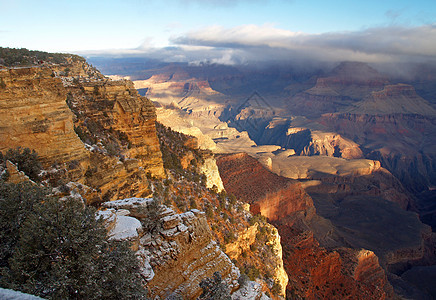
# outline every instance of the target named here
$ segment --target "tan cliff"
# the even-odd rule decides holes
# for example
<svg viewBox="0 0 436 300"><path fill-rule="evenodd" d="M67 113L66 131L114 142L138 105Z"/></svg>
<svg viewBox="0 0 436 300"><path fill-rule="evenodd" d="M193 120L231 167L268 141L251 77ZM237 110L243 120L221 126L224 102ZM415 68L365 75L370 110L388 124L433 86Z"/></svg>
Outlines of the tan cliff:
<svg viewBox="0 0 436 300"><path fill-rule="evenodd" d="M277 230L273 225L266 223L267 229L265 231L271 233L267 235L267 239L265 243L270 248L272 253L273 253L271 261L268 261L268 268L272 274L272 280L280 284L281 289L279 295L284 297L286 294L286 287L288 283L288 276L284 268L283 262L281 240L280 236ZM225 245L226 253L232 260L240 258L241 255L250 251L255 243L257 238L257 234L261 234L259 223L255 223L255 224L247 228L242 232L239 233L236 241ZM267 263L265 261L259 263ZM242 260L246 260L243 257Z"/></svg>
<svg viewBox="0 0 436 300"><path fill-rule="evenodd" d="M0 89L0 151L5 152L8 148L27 147L36 151L42 160L44 170L51 170L45 173L51 182L76 181L86 184L97 191L92 198L86 199L88 203L134 196L144 196L148 194L147 174L160 178L164 176L163 164L155 127L156 116L154 107L150 100L140 96L128 80L111 81L85 62L78 61L67 64L44 67L8 68L0 69L0 76L3 83Z"/></svg>
<svg viewBox="0 0 436 300"><path fill-rule="evenodd" d="M100 213L105 219L110 233L114 239L123 239L131 241L133 248L137 251L137 255L142 259L143 275L148 281L147 285L152 297L163 299L171 295L181 296L185 299L195 299L203 292L199 285L202 279L212 277L213 273L219 271L223 278L234 291L238 286L237 280L240 274L229 258L221 250L217 244L212 238L212 233L206 221L205 213L197 210L192 210L178 215L171 209L161 205L154 230L143 227L139 221L149 218L148 212L152 209L152 198L130 198L105 203L102 205L109 209ZM120 226L120 221L130 225Z"/></svg>
<svg viewBox="0 0 436 300"><path fill-rule="evenodd" d="M28 68L6 69L0 70L0 76L5 85L0 91L0 151L5 152L8 148L25 147L35 149L41 158L44 167L48 167L55 163L63 163L76 162L73 164L79 168L70 171L73 180L80 180L84 173L88 164L89 154L73 129L73 115L65 102L66 92L60 79L53 76L53 71L45 67L30 67Z"/></svg>
<svg viewBox="0 0 436 300"><path fill-rule="evenodd" d="M224 185L227 191L232 193L250 203L250 209L253 214L260 213L271 220L276 220L294 213L299 212L311 211L313 207L312 200L301 187L300 183L291 179L285 178L272 173L266 169L255 159L244 153L240 153L229 155L221 155L217 157L217 162Z"/></svg>
<svg viewBox="0 0 436 300"><path fill-rule="evenodd" d="M254 159L249 157L244 153L218 157L218 164L225 188L228 192L232 192L249 203L256 204L260 209L256 211L256 205L250 211L265 214L277 228L281 238L281 244L283 248L283 256L284 268L289 278L289 282L286 289L288 297L301 297L307 299L329 298L382 299L390 298L392 294L392 288L386 278L385 272L380 266L377 260L372 262L369 272L359 271L360 277L348 272L351 268L342 253L334 250L339 241L331 242L337 238L334 227L327 221L316 214L311 197L306 193L300 183L288 185L294 181L275 175L264 168ZM319 235L323 242L330 240L329 248L322 247L317 239ZM351 252L355 250L347 248L345 252ZM364 270L364 265L362 261L360 270ZM240 182L244 177L244 185ZM326 225L331 229L325 230ZM354 257L352 261L359 261ZM271 191L273 186L276 191ZM286 192L288 188L291 192Z"/></svg>
<svg viewBox="0 0 436 300"><path fill-rule="evenodd" d="M69 103L72 107L73 111L77 111L77 117L76 126L82 125L89 119L109 133L114 131L123 133L126 141L128 141L128 147L122 149L121 153L128 158L138 160L138 165L142 167L156 176L164 176L163 167L155 127L156 115L154 106L149 99L140 96L134 88L132 82L124 80L116 81L104 80L106 81L84 81L72 85L66 88L73 96L73 100ZM84 100L77 101L78 97Z"/></svg>

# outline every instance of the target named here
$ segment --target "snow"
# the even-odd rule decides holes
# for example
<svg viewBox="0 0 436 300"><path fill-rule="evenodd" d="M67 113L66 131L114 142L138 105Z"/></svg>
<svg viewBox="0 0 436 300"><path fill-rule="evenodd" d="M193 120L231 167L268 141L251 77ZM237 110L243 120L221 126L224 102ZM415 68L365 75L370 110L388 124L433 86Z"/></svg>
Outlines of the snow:
<svg viewBox="0 0 436 300"><path fill-rule="evenodd" d="M141 198L131 197L133 198L128 198L120 200L112 201L103 203L104 207L120 209L121 208L126 208L134 206L147 206L149 202L153 201L153 198Z"/></svg>
<svg viewBox="0 0 436 300"><path fill-rule="evenodd" d="M155 274L150 264L150 254L149 252L144 250L145 249L141 249L136 252L136 254L141 262L141 273L146 281L150 281L154 278Z"/></svg>
<svg viewBox="0 0 436 300"><path fill-rule="evenodd" d="M261 298L262 300L265 299L271 299L262 293L262 288L260 284L256 282L252 281L248 281L245 285L234 293L232 295L232 300L248 300Z"/></svg>
<svg viewBox="0 0 436 300"><path fill-rule="evenodd" d="M104 211L97 211L96 213L96 217L97 219L101 218L103 221L104 222L110 223L115 222L116 218L116 215L114 210L112 209L108 209Z"/></svg>
<svg viewBox="0 0 436 300"><path fill-rule="evenodd" d="M16 291L0 288L0 299L5 300L43 300L43 298L42 298L28 294L26 294Z"/></svg>
<svg viewBox="0 0 436 300"><path fill-rule="evenodd" d="M116 224L115 227L111 230L110 235L110 239L120 240L133 239L138 238L139 236L138 231L142 230L141 222L137 219L132 217L124 216L117 216Z"/></svg>

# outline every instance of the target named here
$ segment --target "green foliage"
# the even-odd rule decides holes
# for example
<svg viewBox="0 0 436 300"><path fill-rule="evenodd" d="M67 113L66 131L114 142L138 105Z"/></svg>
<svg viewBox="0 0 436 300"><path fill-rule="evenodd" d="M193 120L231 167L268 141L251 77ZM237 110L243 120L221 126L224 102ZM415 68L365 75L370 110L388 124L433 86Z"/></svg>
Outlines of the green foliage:
<svg viewBox="0 0 436 300"><path fill-rule="evenodd" d="M18 169L23 172L31 179L35 181L40 181L39 174L42 170L42 166L39 160L38 154L35 151L28 148L17 147L16 149L9 149L4 156L4 160L9 160L17 165Z"/></svg>
<svg viewBox="0 0 436 300"><path fill-rule="evenodd" d="M254 266L247 266L244 272L249 277L251 281L253 281L260 276L260 273L259 269Z"/></svg>
<svg viewBox="0 0 436 300"><path fill-rule="evenodd" d="M190 208L193 209L197 209L197 205L195 200L196 199L192 198L190 200Z"/></svg>
<svg viewBox="0 0 436 300"><path fill-rule="evenodd" d="M208 219L212 219L213 217L213 211L212 207L210 203L205 203L205 210L204 208L207 217Z"/></svg>
<svg viewBox="0 0 436 300"><path fill-rule="evenodd" d="M226 231L224 234L224 241L226 244L234 242L237 238L233 232L231 231Z"/></svg>
<svg viewBox="0 0 436 300"><path fill-rule="evenodd" d="M28 217L29 213L33 210L33 206L37 203L42 202L46 195L46 191L28 182L17 184L8 184L0 182L0 254L0 267L4 267L8 265L8 260L11 258L19 239L19 230Z"/></svg>
<svg viewBox="0 0 436 300"><path fill-rule="evenodd" d="M266 221L266 217L261 215L262 214L259 214L252 216L249 221L249 222L251 226L255 224L257 222L263 224L264 224L268 221Z"/></svg>
<svg viewBox="0 0 436 300"><path fill-rule="evenodd" d="M148 204L147 208L144 208L144 212L146 216L146 217L141 219L141 222L143 227L146 231L151 232L155 231L160 225L160 215L162 211L162 200L158 197L154 197L152 201Z"/></svg>
<svg viewBox="0 0 436 300"><path fill-rule="evenodd" d="M204 160L204 156L207 151L202 151L198 149L194 149L186 145L191 137L172 130L168 127L156 122L156 126L157 134L159 139L163 162L166 169L173 170L179 177L182 176L186 178L190 181L205 183L205 180L200 173L197 167L202 164ZM188 153L192 153L194 157L187 170L183 169L180 159Z"/></svg>
<svg viewBox="0 0 436 300"><path fill-rule="evenodd" d="M19 49L11 48L6 48L0 47L0 61L2 61L5 66L27 66L36 65L43 61L52 63L57 64L67 64L70 58L73 61L86 61L83 57L76 55L60 53L50 53L39 51L34 51L23 48Z"/></svg>
<svg viewBox="0 0 436 300"><path fill-rule="evenodd" d="M249 277L245 274L241 274L239 278L238 277L238 282L240 286L240 287L244 287L247 283L249 281Z"/></svg>
<svg viewBox="0 0 436 300"><path fill-rule="evenodd" d="M199 298L199 299L214 300L218 299L223 300L230 300L231 298L230 293L230 289L227 284L223 281L220 273L215 271L212 278L207 278L202 280L199 285L203 290L203 292Z"/></svg>
<svg viewBox="0 0 436 300"><path fill-rule="evenodd" d="M8 252L9 259L2 261L4 266L0 280L1 286L52 299L140 299L145 297L143 282L139 275L139 262L127 243L108 240L106 230L102 225L101 221L97 220L93 209L85 206L78 200L71 199L64 201L49 197L38 187L29 184L13 185L2 184L1 189L1 233L2 243L9 238L14 242L9 243ZM14 214L14 210L18 210L12 218L6 218L9 214Z"/></svg>

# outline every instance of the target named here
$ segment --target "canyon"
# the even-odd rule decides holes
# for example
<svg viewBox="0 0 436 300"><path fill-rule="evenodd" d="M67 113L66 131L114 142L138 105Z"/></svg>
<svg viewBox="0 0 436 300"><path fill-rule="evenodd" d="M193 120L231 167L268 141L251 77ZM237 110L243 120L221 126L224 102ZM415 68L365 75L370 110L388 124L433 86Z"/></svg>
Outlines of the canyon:
<svg viewBox="0 0 436 300"><path fill-rule="evenodd" d="M0 68L0 152L20 146L37 150L43 166L41 181L61 197L75 196L98 208L112 238L128 240L143 265L142 274L152 295L161 298L182 296L193 300L201 294L200 282L219 271L235 298L250 294L259 299L292 297L312 299L325 298L388 299L399 297L424 298L432 295L428 285L417 286L416 279L423 272L432 279L436 257L436 237L431 227L435 210L432 201L435 168L434 159L434 104L420 97L412 85L394 82L366 64L349 62L339 64L335 69L299 79L283 72L273 78L267 73L245 74L229 67L212 66L205 68L172 64L161 69L145 70L133 83L118 73L110 79L83 60L72 56L60 64ZM0 171L8 170L12 183L29 179L8 160ZM238 280L241 274L249 274L250 280L243 286ZM159 214L152 215L156 200ZM146 223L153 215L154 225Z"/></svg>
<svg viewBox="0 0 436 300"><path fill-rule="evenodd" d="M433 188L434 184L434 117L436 116L433 99L422 99L423 91L417 92L411 84L395 81L365 63L344 62L331 69L308 76L289 73L278 67L274 75L268 70L213 66L188 66L172 63L161 69L143 70L142 74L132 72L135 84L146 95L158 103L158 120L176 130L196 136L203 148L219 153L218 165L225 189L237 195L249 203L251 212L263 214L278 228L283 248L285 269L289 275L295 273L301 277L290 276L287 293L309 298L323 296L333 297L341 292L345 295L374 295L379 298L391 298L396 293L413 297L427 297L400 275L413 266L434 264L434 234L428 225L434 226ZM293 265L303 257L306 265L322 265L319 269L314 267L301 274L301 266ZM337 272L327 273L326 269L339 271L340 275L327 284L326 278L335 277Z"/></svg>
<svg viewBox="0 0 436 300"><path fill-rule="evenodd" d="M270 224L264 245L255 242L259 250L254 250L254 242L251 237L247 250L245 238L238 239L249 227L250 213L244 210L241 202L232 202L226 197L213 154L200 151L196 138L182 135L183 142L175 139L174 133L167 131L166 136L160 136L157 129L155 108L150 100L139 95L129 80L110 80L83 60L65 55L66 61L60 64L45 63L41 66L1 67L0 112L2 116L0 131L3 137L1 152L18 147L36 149L42 164L42 171L34 184L41 184L52 190L53 194L62 199L72 197L99 208L99 215L104 219L111 239L129 241L142 265L141 276L147 280L147 287L152 296L163 298L173 296L195 299L203 292L199 283L218 272L236 299L250 295L257 298L270 299L267 294L276 299L284 297L287 276L283 269L280 240L277 232ZM239 284L240 271L225 252L227 244L249 251L262 270L250 280ZM11 183L19 183L30 179L13 163L2 158L0 163L1 179ZM160 149L165 142L172 142L173 159L180 161L181 169L164 168L164 158L168 159ZM154 202L161 201L162 186L166 194L165 201L169 206L158 204L159 213L153 222L153 230L147 225ZM215 207L207 214L192 207L199 205L203 211ZM218 199L224 210L217 210ZM271 247L272 251L266 254L265 247ZM237 262L241 252L232 258ZM253 265L243 265L243 267L255 269ZM277 281L280 288L272 289ZM259 231L250 231L256 237ZM180 206L180 201L189 203ZM227 222L230 214L232 223ZM261 228L268 226L262 223Z"/></svg>

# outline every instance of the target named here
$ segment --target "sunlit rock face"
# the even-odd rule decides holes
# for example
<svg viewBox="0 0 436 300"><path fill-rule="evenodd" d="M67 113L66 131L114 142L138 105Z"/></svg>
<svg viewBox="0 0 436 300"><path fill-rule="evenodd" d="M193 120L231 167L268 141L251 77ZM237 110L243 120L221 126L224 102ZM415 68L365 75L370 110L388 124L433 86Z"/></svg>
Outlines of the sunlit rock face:
<svg viewBox="0 0 436 300"><path fill-rule="evenodd" d="M77 168L70 171L71 178L78 180L84 173L88 164L89 155L83 144L74 131L73 122L73 115L66 103L66 92L60 79L53 76L53 71L45 67L28 67L30 68L0 69L0 76L5 85L0 91L0 140L0 151L4 152L10 148L15 148L19 146L34 149L40 156L44 166L48 167L57 162L68 163L74 161Z"/></svg>
<svg viewBox="0 0 436 300"><path fill-rule="evenodd" d="M148 173L160 179L164 176L163 164L155 127L156 115L154 106L150 100L140 96L134 88L132 82L124 80L114 81L104 77L100 72L83 61L71 61L62 65L51 65L42 67L4 68L0 69L0 77L3 83L0 92L0 136L2 140L0 151L5 152L8 148L27 147L36 151L40 157L47 175L53 167L63 176L62 180L81 182L97 190L93 196L86 199L88 203L132 196L143 196L149 193L146 177Z"/></svg>
<svg viewBox="0 0 436 300"><path fill-rule="evenodd" d="M195 299L203 292L199 285L202 279L212 277L213 273L218 271L231 289L236 289L238 285L237 280L240 274L238 269L234 266L229 257L223 252L215 241L206 220L205 213L197 210L192 210L178 215L171 209L165 206L160 206L160 212L157 218L156 227L152 230L137 225L147 218L153 199L149 198L129 198L105 203L102 205L108 209L99 213L104 217L111 238L131 241L133 248L142 262L143 274L148 280L148 287L152 296L161 299L176 294L188 299Z"/></svg>
<svg viewBox="0 0 436 300"><path fill-rule="evenodd" d="M102 141L106 142L107 136L113 139L121 139L129 145L119 150L124 157L136 160L138 165L155 176L162 177L164 173L160 150L155 128L156 116L155 107L149 99L140 96L134 88L133 83L127 80L120 80L114 81L107 79L101 79L96 75L101 75L98 71L94 77L78 77L80 80L66 80L69 78L62 78L68 94L68 103L76 116L75 125L89 128L91 122L97 134L101 131L106 131L106 136L101 136ZM77 74L71 74L73 79L77 78Z"/></svg>
<svg viewBox="0 0 436 300"><path fill-rule="evenodd" d="M243 153L228 155L222 155L217 158L218 167L225 187L227 191L232 193L250 203L251 211L255 214L260 213L271 220L277 220L298 212L310 211L313 207L312 199L307 194L301 187L300 183L291 179L285 178L272 173L266 169L255 159Z"/></svg>
<svg viewBox="0 0 436 300"><path fill-rule="evenodd" d="M362 250L368 256L360 255L358 251L344 247L342 237L338 236L335 227L325 219L317 215L311 198L306 192L301 184L295 181L278 176L270 172L254 159L245 154L221 155L217 160L225 188L250 203L252 212L264 214L278 229L283 249L283 256L284 268L289 278L289 282L286 289L288 295L298 296L310 299L318 297L334 298L339 297L359 297L363 295L370 299L383 299L390 298L393 294L392 288L387 279L385 271L381 267L375 254L370 251ZM248 236L240 245L250 242ZM235 244L232 249L235 254L238 250ZM329 247L325 248L320 241Z"/></svg>
<svg viewBox="0 0 436 300"><path fill-rule="evenodd" d="M220 175L216 162L215 158L211 157L205 159L204 163L200 166L200 171L204 174L206 175L206 186L209 188L213 188L211 187L216 186L218 192L221 192L224 188Z"/></svg>

